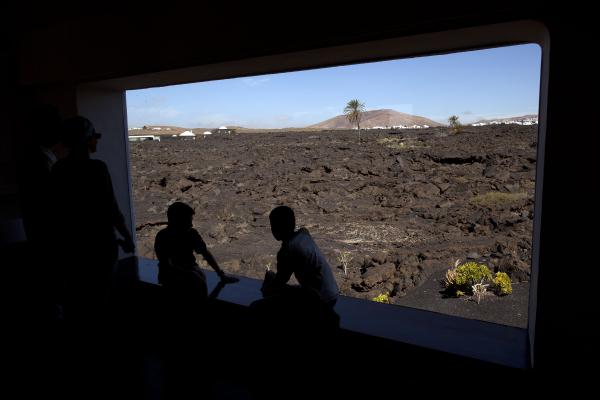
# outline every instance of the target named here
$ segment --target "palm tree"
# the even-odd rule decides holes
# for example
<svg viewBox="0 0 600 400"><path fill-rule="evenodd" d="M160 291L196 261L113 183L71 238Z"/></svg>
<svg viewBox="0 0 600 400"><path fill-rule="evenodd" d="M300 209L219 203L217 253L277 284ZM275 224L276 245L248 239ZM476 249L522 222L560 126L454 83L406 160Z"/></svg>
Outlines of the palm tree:
<svg viewBox="0 0 600 400"><path fill-rule="evenodd" d="M349 101L344 109L344 113L351 124L356 124L358 130L358 134L359 142L360 144L360 122L362 118L362 114L365 110L365 105L357 99L354 99Z"/></svg>
<svg viewBox="0 0 600 400"><path fill-rule="evenodd" d="M461 125L459 121L459 117L455 115L453 115L448 118L449 125L452 130L453 133L460 133L461 131Z"/></svg>

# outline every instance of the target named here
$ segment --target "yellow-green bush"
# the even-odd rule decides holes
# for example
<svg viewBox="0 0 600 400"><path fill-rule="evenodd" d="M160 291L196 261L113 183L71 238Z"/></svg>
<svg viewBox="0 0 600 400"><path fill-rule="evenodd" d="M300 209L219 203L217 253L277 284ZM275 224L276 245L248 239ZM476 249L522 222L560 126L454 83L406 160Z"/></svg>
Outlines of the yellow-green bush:
<svg viewBox="0 0 600 400"><path fill-rule="evenodd" d="M506 273L502 272L497 272L493 280L494 288L498 295L507 295L512 293L512 287L510 277Z"/></svg>
<svg viewBox="0 0 600 400"><path fill-rule="evenodd" d="M387 292L385 293L383 293L378 296L373 298L372 301L383 303L389 303L389 293Z"/></svg>
<svg viewBox="0 0 600 400"><path fill-rule="evenodd" d="M468 262L451 269L446 272L446 277L444 284L447 292L457 297L463 294L473 295L473 290L472 286L479 283L492 282L492 274L486 265L473 262Z"/></svg>

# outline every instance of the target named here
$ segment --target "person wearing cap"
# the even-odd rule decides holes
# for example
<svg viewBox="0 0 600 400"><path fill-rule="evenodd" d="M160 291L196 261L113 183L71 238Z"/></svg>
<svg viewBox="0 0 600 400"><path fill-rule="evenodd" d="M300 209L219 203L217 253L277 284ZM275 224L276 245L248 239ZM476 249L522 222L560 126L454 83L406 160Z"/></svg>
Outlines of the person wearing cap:
<svg viewBox="0 0 600 400"><path fill-rule="evenodd" d="M115 198L112 182L107 166L103 161L90 158L90 154L96 152L99 139L101 135L87 118L78 116L64 121L62 128L63 142L69 150L69 155L55 164L51 173L57 219L55 225L57 232L55 236L55 248L64 268L66 297L65 317L76 319L94 319L102 311L112 280L113 269L118 256L119 243L124 251L130 253L134 252L134 243ZM122 236L122 240L117 240L115 229Z"/></svg>

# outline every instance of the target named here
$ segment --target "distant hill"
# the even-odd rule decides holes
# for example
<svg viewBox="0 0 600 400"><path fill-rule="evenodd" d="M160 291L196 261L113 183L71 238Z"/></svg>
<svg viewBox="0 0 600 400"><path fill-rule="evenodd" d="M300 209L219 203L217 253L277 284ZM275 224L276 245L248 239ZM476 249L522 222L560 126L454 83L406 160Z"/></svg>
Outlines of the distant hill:
<svg viewBox="0 0 600 400"><path fill-rule="evenodd" d="M436 127L442 125L439 123L424 117L407 114L389 109L381 109L379 110L373 110L364 112L360 125L363 128L387 127L400 126L408 127L414 125ZM307 127L314 129L350 129L354 127L349 122L345 115L340 115L335 117Z"/></svg>
<svg viewBox="0 0 600 400"><path fill-rule="evenodd" d="M373 110L364 112L361 122L361 128L365 128L406 127L412 127L416 125L420 127L428 126L433 127L442 126L441 124L427 118L403 113L389 109L382 109L380 110ZM266 132L266 131L279 132L291 131L302 132L308 132L318 130L343 129L351 129L355 126L351 126L344 114L313 125L302 127L272 128L248 128L240 126L228 125L228 128L234 129L239 133ZM170 126L146 125L141 127L129 127L128 135L174 135L190 129L181 127ZM193 128L193 132L197 133L217 128Z"/></svg>
<svg viewBox="0 0 600 400"><path fill-rule="evenodd" d="M270 132L274 133L287 132L314 132L316 129L307 127L303 128L290 127L278 128L247 128L241 127L237 129L236 128L236 132L241 133L253 133Z"/></svg>

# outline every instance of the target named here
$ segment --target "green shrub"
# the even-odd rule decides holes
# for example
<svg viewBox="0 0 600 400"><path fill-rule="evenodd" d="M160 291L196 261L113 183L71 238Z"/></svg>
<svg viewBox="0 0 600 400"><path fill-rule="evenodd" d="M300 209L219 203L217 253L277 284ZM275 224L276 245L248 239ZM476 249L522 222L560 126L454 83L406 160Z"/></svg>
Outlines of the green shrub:
<svg viewBox="0 0 600 400"><path fill-rule="evenodd" d="M373 298L372 301L383 303L389 303L389 292L385 292L387 293L380 294L379 296Z"/></svg>
<svg viewBox="0 0 600 400"><path fill-rule="evenodd" d="M457 297L461 296L463 294L473 295L473 285L492 281L492 274L486 265L473 262L468 262L451 269L446 272L446 277L444 284L447 292Z"/></svg>
<svg viewBox="0 0 600 400"><path fill-rule="evenodd" d="M512 287L510 277L506 273L502 272L497 272L493 280L494 287L495 291L498 295L507 295L512 293Z"/></svg>

